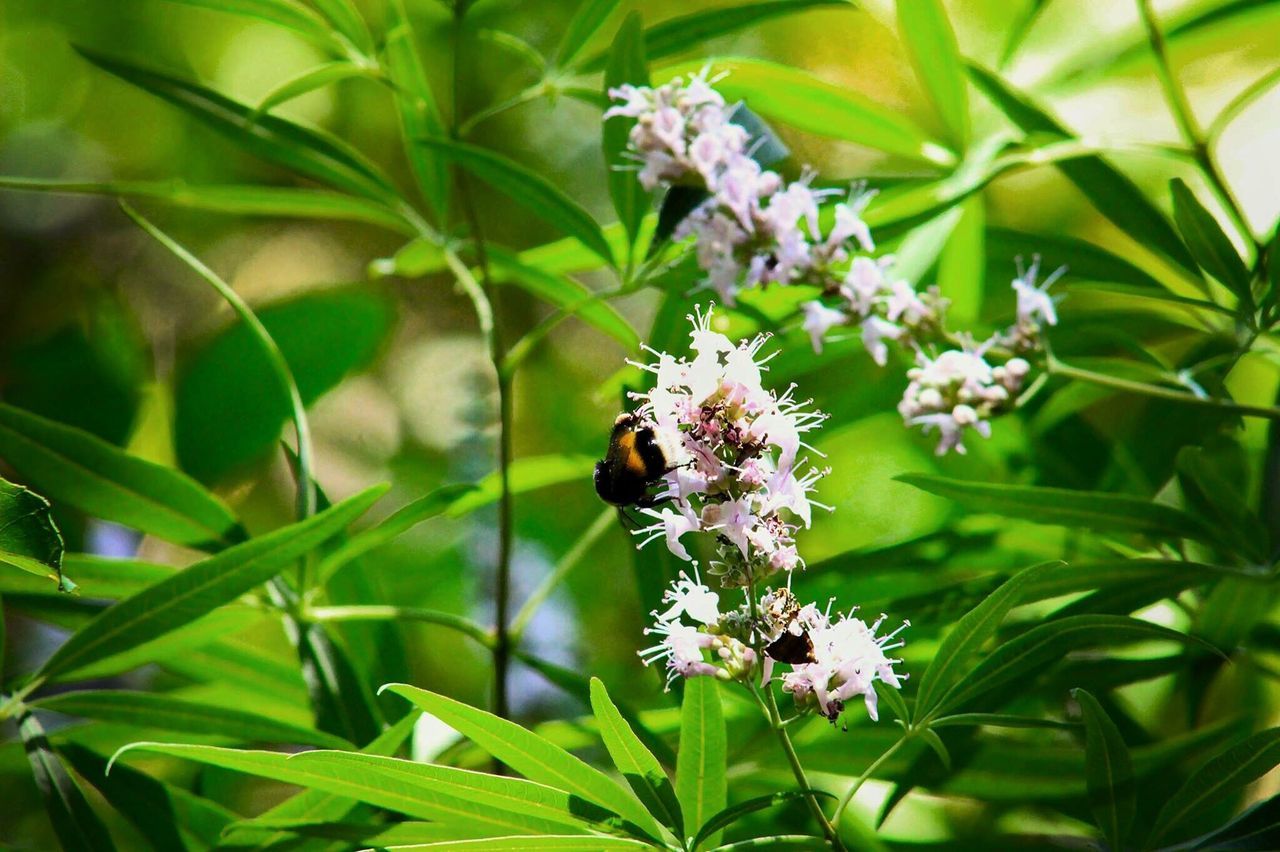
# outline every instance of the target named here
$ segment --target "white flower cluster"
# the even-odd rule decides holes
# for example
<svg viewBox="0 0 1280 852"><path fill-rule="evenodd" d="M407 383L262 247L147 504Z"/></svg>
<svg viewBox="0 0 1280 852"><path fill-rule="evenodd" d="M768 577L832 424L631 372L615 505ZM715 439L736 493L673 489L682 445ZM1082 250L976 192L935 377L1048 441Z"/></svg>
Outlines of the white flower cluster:
<svg viewBox="0 0 1280 852"><path fill-rule="evenodd" d="M653 612L656 624L645 632L663 637L657 644L640 652L646 666L663 660L668 671L668 687L675 677L711 676L724 680L748 681L759 670L766 686L777 663L791 667L781 678L783 690L791 694L800 710L815 710L834 723L854 697L861 696L871 719L878 722L876 680L899 689L905 677L893 669L901 661L886 654L904 643L892 641L909 623L886 635L876 635L885 615L869 625L849 613L830 618L830 603L824 612L812 603L800 606L787 588L765 594L759 603L760 616L753 616L749 601L726 613L719 612L719 595L684 573L663 598L670 605L664 612ZM763 647L763 658L752 648ZM685 615L695 624L683 622Z"/></svg>
<svg viewBox="0 0 1280 852"><path fill-rule="evenodd" d="M742 289L770 284L815 286L823 296L802 304L803 326L819 353L827 334L837 326L858 326L867 351L879 366L887 364L890 341L915 354L918 366L909 372L910 384L899 407L907 424L940 431L939 453L966 451L961 436L966 428L988 437L991 418L1012 409L1031 365L1023 356L1040 350L1042 326L1057 324L1056 309L1047 289L1064 270L1059 269L1037 286L1038 260L1011 282L1017 296L1017 322L980 346L955 349L955 337L944 328L947 302L933 286L919 293L908 280L893 274L893 257L869 258L876 245L862 214L871 194L857 191L833 206L830 230L823 234L818 207L833 192L811 189L812 174L789 183L751 158L753 142L747 130L731 120L733 112L703 72L658 88L626 86L610 90L611 97L622 102L605 113L636 118L630 137L631 152L643 164L639 178L646 188L689 184L705 189L709 197L676 227L675 238L693 237L698 264L707 274L707 282L729 306ZM1005 363L988 363L998 355Z"/></svg>
<svg viewBox="0 0 1280 852"><path fill-rule="evenodd" d="M640 403L635 412L643 425L654 430L675 453L659 499L672 505L640 510L657 520L636 533L648 536L640 545L664 536L670 551L683 560L694 561L680 539L689 532L712 532L716 536L718 559L708 567L727 585L743 585L779 570L791 570L802 564L793 541L797 527L810 525L813 504L808 495L823 473L800 456L803 434L818 425L825 416L792 399L793 387L781 396L763 386L761 349L768 337L762 336L735 345L711 328L711 312L690 317L692 361L656 351L657 363L637 365L656 374L653 390L632 397Z"/></svg>

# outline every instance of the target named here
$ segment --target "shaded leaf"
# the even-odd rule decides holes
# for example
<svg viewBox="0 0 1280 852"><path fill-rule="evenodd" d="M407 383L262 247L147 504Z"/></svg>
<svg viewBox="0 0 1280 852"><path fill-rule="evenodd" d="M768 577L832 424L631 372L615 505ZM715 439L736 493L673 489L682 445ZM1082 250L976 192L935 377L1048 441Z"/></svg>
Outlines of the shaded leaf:
<svg viewBox="0 0 1280 852"><path fill-rule="evenodd" d="M166 0L173 3L204 8L257 19L288 29L329 50L337 50L329 28L323 20L310 9L291 0Z"/></svg>
<svg viewBox="0 0 1280 852"><path fill-rule="evenodd" d="M746 800L727 807L708 818L696 835L691 847L696 850L715 842L712 838L725 828L752 813L790 802L802 801L807 797L804 791L795 790L775 793ZM818 797L836 798L825 792L814 790L812 794Z"/></svg>
<svg viewBox="0 0 1280 852"><path fill-rule="evenodd" d="M575 13L563 30L563 34L554 55L554 65L559 68L568 68L590 38L596 33L619 4L619 0L581 0Z"/></svg>
<svg viewBox="0 0 1280 852"><path fill-rule="evenodd" d="M115 848L105 826L86 800L82 791L55 754L48 741L43 728L32 712L26 711L18 717L18 728L36 784L41 794L55 833L65 852L98 852Z"/></svg>
<svg viewBox="0 0 1280 852"><path fill-rule="evenodd" d="M1096 821L1113 850L1123 849L1136 812L1136 790L1128 748L1115 725L1095 698L1084 689L1075 689L1072 694L1080 704L1085 728L1085 775L1090 805Z"/></svg>
<svg viewBox="0 0 1280 852"><path fill-rule="evenodd" d="M62 592L73 592L77 585L63 574L63 538L54 520L48 501L28 489L0 478L0 564L6 564L35 576L53 580L55 589Z"/></svg>
<svg viewBox="0 0 1280 852"><path fill-rule="evenodd" d="M219 500L184 474L137 458L89 434L0 403L0 455L44 493L96 517L126 525L170 541L191 546L221 545L243 538L243 532L231 511Z"/></svg>
<svg viewBox="0 0 1280 852"><path fill-rule="evenodd" d="M342 502L323 513L230 548L153 585L107 609L60 647L40 670L39 675L48 678L63 676L143 643L150 642L233 600L265 581L338 532L371 506L388 488L377 485Z"/></svg>
<svg viewBox="0 0 1280 852"><path fill-rule="evenodd" d="M614 263L611 249L599 226L587 211L546 179L525 167L495 152L465 143L436 138L417 139L418 144L461 166L536 216L564 233L574 237L610 264Z"/></svg>
<svg viewBox="0 0 1280 852"><path fill-rule="evenodd" d="M1252 306L1251 277L1237 251L1212 214L1202 206L1183 180L1175 178L1170 183L1175 221L1192 255L1203 270L1223 284L1246 306Z"/></svg>
<svg viewBox="0 0 1280 852"><path fill-rule="evenodd" d="M602 138L605 166L608 171L608 186L615 210L628 235L629 245L634 246L644 217L649 209L649 195L641 186L637 178L634 161L626 155L629 133L635 124L635 119L624 116L612 116L604 121ZM626 19L615 37L605 73L605 91L627 84L646 87L649 83L648 66L645 53L646 48L640 13L634 10Z"/></svg>
<svg viewBox="0 0 1280 852"><path fill-rule="evenodd" d="M447 130L436 99L426 76L418 51L415 34L406 11L404 0L392 0L383 7L387 10L384 56L387 72L395 86L395 97L399 113L406 154L422 194L435 213L438 221L443 221L449 212L450 176L446 161L417 143L422 138L447 136Z"/></svg>

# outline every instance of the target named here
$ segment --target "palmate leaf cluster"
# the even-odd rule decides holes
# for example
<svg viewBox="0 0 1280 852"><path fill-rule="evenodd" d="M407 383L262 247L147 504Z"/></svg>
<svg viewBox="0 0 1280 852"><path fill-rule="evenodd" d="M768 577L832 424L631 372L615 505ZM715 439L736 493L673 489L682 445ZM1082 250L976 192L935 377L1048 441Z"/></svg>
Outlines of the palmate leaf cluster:
<svg viewBox="0 0 1280 852"><path fill-rule="evenodd" d="M75 41L76 62L182 120L198 144L247 158L218 183L163 171L115 181L0 173L3 190L114 197L164 252L173 300L231 308L234 318L180 350L173 374L136 365L159 360L120 301L95 293L90 322L4 353L11 365L0 407L0 629L0 844L75 849L337 849L399 846L464 849L831 848L811 814L869 779L835 829L849 849L1035 848L1070 842L1112 849L1280 848L1276 718L1277 384L1274 326L1280 317L1280 251L1275 222L1243 209L1217 163L1224 133L1271 90L1276 73L1242 81L1209 123L1187 107L1176 59L1280 28L1274 3L1193 3L1160 20L1143 0L1101 39L1082 34L1034 75L1012 73L1042 30L1069 31L1082 3L1030 1L979 40L959 4L913 0L861 9L837 0L768 0L665 12L604 0L559 9L552 35L522 37L520 10L496 4L329 0L155 0L153 12L277 31L307 44L318 60L248 103L192 72L99 39ZM770 722L736 685L696 677L665 696L635 658L642 621L678 568L660 545L635 553L611 509L600 515L587 483L618 402L645 380L625 358L681 347L701 274L672 231L702 196L680 185L653 199L634 180L625 119L598 120L611 85L660 83L707 67L757 141L754 157L794 177L813 159L831 165L816 182L841 189L857 176L878 192L864 215L912 283L937 282L957 318L981 330L1008 324L1014 257L1069 267L1037 386L968 458L936 460L894 420L901 371L876 372L852 337L813 354L797 319L798 287L750 291L721 315L732 338L772 331L781 353L768 366L778 388L794 380L833 416L824 431L836 512L800 539L809 561L794 590L911 620L904 691L884 690L879 725L858 717L843 732L802 714L787 723L795 755L779 751ZM324 458L308 424L319 400L354 374L378 369L421 289L485 337L486 380L466 391L501 434L469 448L499 469L404 456L329 501ZM360 233L364 281L252 304L149 217L170 223L297 220ZM803 38L856 25L891 43L917 108L904 110L756 46L794 28ZM1180 143L1122 141L1080 134L1056 106L1118 79L1146 80L1150 100L1172 110ZM529 108L591 117L588 158L527 157L493 126ZM358 90L380 100L390 120L383 137L324 131L288 110L307 95ZM572 599L576 658L534 641L536 614ZM553 563L510 612L505 601L522 541L547 549ZM86 530L133 530L167 560L97 556ZM545 697L510 720L505 686L488 698L494 672ZM1037 219L1050 193L1087 228ZM519 70L497 91L483 84L485 62ZM165 401L142 417L143 385ZM123 339L143 354L101 356ZM94 219L131 228L112 206ZM799 788L793 762L807 770L815 790ZM467 535L498 544L467 549Z"/></svg>

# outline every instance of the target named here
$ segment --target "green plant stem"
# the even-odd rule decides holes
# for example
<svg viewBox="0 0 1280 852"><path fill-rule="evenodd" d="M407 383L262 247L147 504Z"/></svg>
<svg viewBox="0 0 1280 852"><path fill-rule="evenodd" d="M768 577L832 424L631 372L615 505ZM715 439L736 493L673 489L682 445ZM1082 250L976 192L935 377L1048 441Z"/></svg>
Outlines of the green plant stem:
<svg viewBox="0 0 1280 852"><path fill-rule="evenodd" d="M577 566L595 544L613 525L616 510L610 507L602 511L596 519L561 558L540 584L529 596L511 621L509 632L513 646L518 646L528 624L538 609L563 581L566 576Z"/></svg>
<svg viewBox="0 0 1280 852"><path fill-rule="evenodd" d="M1240 233L1257 253L1262 249L1245 219L1243 208L1221 172L1209 148L1206 135L1200 125L1182 88L1172 70L1163 33L1155 16L1150 0L1136 0L1139 11L1155 61L1157 76L1178 128L1201 170L1228 211Z"/></svg>
<svg viewBox="0 0 1280 852"><path fill-rule="evenodd" d="M898 740L868 767L858 778L850 788L842 797L834 813L832 820L835 825L839 824L844 813L861 786L886 762L893 757L896 753L911 737L910 732Z"/></svg>
<svg viewBox="0 0 1280 852"><path fill-rule="evenodd" d="M1268 407L1250 405L1212 397L1203 397L1142 382L1103 374L1065 364L1050 354L1046 362L1046 368L1051 374L1132 393L1169 400L1200 407L1206 407L1235 412L1244 416L1251 416L1280 421L1280 409Z"/></svg>
<svg viewBox="0 0 1280 852"><path fill-rule="evenodd" d="M751 691L761 705L779 742L811 812L833 850L844 852L845 848L832 821L827 818L819 803L781 717L773 689L767 684L760 690L751 682ZM754 581L748 588L748 598L750 605L753 625L759 624L759 614ZM754 630L756 659L763 664L764 656L764 645L758 630ZM763 690L764 698L759 695Z"/></svg>
<svg viewBox="0 0 1280 852"><path fill-rule="evenodd" d="M303 614L310 620L319 622L368 621L412 621L432 624L449 628L468 636L487 648L493 648L494 640L492 633L466 618L450 613L430 609L384 605L351 605L347 606L318 606L307 609Z"/></svg>
<svg viewBox="0 0 1280 852"><path fill-rule="evenodd" d="M32 693L45 683L44 677L37 677L30 681L22 687L0 701L0 722L22 712L25 706L24 701Z"/></svg>
<svg viewBox="0 0 1280 852"><path fill-rule="evenodd" d="M230 286L201 261L139 213L122 199L120 204L125 213L147 233L196 272L218 292L246 326L266 357L269 367L288 398L291 419L296 433L298 466L297 477L297 515L300 520L313 516L316 508L316 494L312 477L313 455L311 436L304 404L291 370L281 350L254 312Z"/></svg>
<svg viewBox="0 0 1280 852"><path fill-rule="evenodd" d="M507 686L512 647L510 632L511 572L514 521L510 469L513 459L513 379L503 368L505 349L493 307L496 302L484 240L465 174L458 172L458 182L460 202L481 273L480 283L466 270L467 285L459 274L465 267L453 252L446 254L446 261L476 305L481 328L496 375L499 407L498 464L500 487L498 506L498 552L496 569L494 657L494 713L504 719L510 716ZM453 58L453 137L459 137L461 63L464 20L468 4L460 2L454 8ZM481 304L488 318L481 318Z"/></svg>

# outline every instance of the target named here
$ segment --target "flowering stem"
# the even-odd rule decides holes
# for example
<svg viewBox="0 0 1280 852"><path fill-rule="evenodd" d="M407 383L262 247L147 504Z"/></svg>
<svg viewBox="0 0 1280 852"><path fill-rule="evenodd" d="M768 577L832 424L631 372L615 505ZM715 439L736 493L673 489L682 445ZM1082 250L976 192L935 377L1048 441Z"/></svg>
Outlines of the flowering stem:
<svg viewBox="0 0 1280 852"><path fill-rule="evenodd" d="M1243 208L1220 171L1209 149L1205 134L1196 118L1184 91L1174 75L1169 61L1165 40L1149 0L1136 0L1155 61L1157 75L1175 120L1197 163L1227 209L1240 233L1259 254L1262 248L1255 238L1243 213Z"/></svg>
<svg viewBox="0 0 1280 852"><path fill-rule="evenodd" d="M835 825L839 825L844 812L861 786L911 738L912 734L908 733L898 740L868 767L858 778L841 799L834 813L832 820Z"/></svg>
<svg viewBox="0 0 1280 852"><path fill-rule="evenodd" d="M827 818L819 803L782 719L772 687L766 684L762 690L758 689L754 682L750 682L752 693L761 704L777 737L807 804L833 850L844 852L845 847L836 830L832 821ZM753 581L747 589L753 624L759 624L759 614L755 586ZM753 630L756 659L762 664L764 659L764 645L758 630ZM760 695L761 690L764 694L763 701Z"/></svg>

